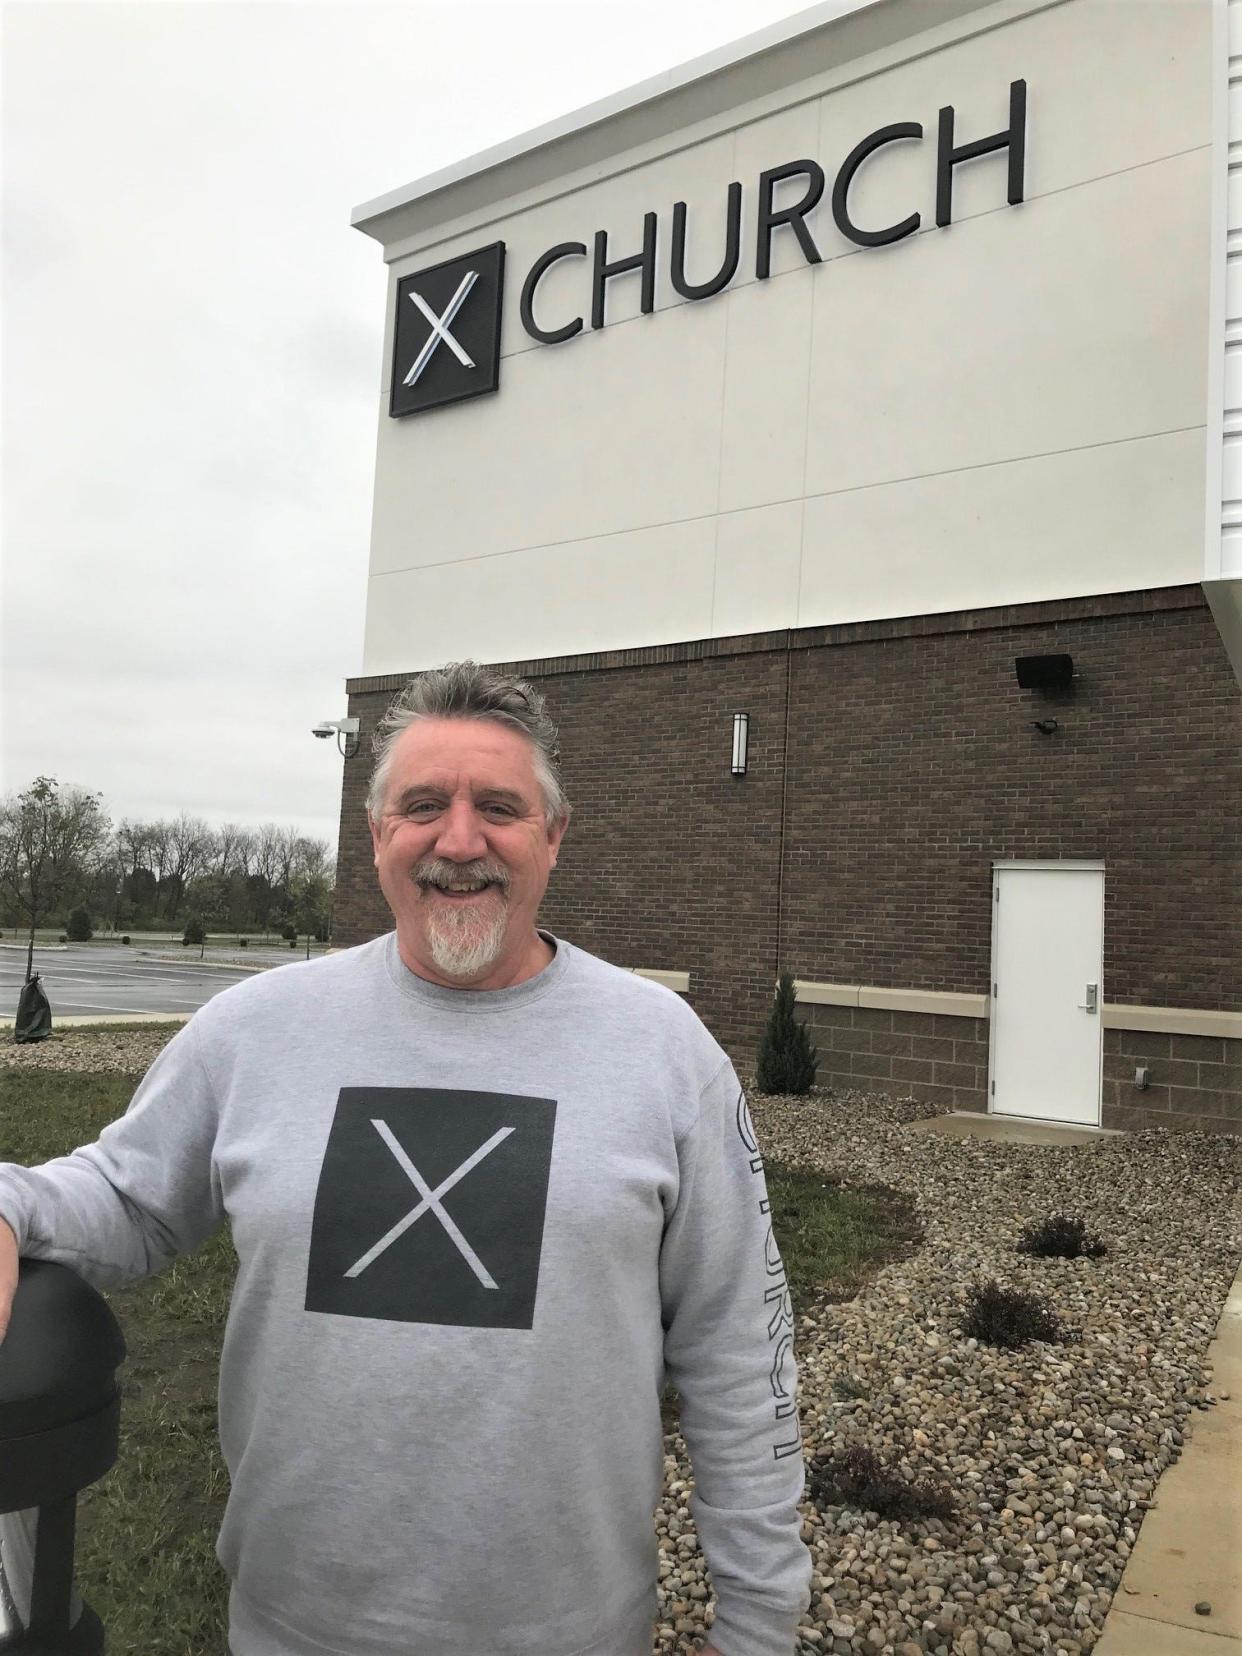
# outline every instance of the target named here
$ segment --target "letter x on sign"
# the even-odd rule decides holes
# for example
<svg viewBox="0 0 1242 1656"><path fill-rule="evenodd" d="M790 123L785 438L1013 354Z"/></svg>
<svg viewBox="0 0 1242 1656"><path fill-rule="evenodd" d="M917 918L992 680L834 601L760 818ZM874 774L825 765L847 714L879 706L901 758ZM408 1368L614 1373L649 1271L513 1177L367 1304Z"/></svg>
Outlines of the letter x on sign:
<svg viewBox="0 0 1242 1656"><path fill-rule="evenodd" d="M497 391L499 382L505 244L498 242L474 248L397 278L394 302L389 415L396 419Z"/></svg>
<svg viewBox="0 0 1242 1656"><path fill-rule="evenodd" d="M431 332L403 381L406 386L415 385L441 340L447 345L464 367L473 369L476 364L449 330L449 324L453 321L478 278L478 271L471 270L466 273L442 314L437 316L420 294L411 289L407 295L431 325Z"/></svg>
<svg viewBox="0 0 1242 1656"><path fill-rule="evenodd" d="M441 1204L440 1199L515 1130L511 1127L501 1128L432 1191L386 1123L372 1118L371 1122L407 1176L424 1198L343 1273L346 1277L355 1278L393 1243L425 1212L433 1210L451 1238L484 1287L495 1290L498 1285Z"/></svg>

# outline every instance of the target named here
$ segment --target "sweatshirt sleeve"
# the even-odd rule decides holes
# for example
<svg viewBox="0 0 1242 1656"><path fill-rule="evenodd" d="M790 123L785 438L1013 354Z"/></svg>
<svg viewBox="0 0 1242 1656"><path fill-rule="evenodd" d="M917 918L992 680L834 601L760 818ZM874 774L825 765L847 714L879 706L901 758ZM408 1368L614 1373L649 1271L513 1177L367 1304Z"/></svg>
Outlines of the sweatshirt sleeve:
<svg viewBox="0 0 1242 1656"><path fill-rule="evenodd" d="M765 1174L744 1094L732 1065L726 1062L702 1093L698 1119L677 1147L681 1177L677 1204L665 1228L659 1260L666 1369L680 1396L680 1424L692 1461L695 1488L688 1505L716 1592L718 1606L708 1640L726 1656L793 1656L799 1624L810 1604L811 1556L801 1537L800 1501L805 1471L797 1406L792 1314L785 1272L771 1227Z"/></svg>
<svg viewBox="0 0 1242 1656"><path fill-rule="evenodd" d="M95 1142L32 1168L0 1162L0 1215L16 1233L19 1254L65 1264L98 1289L120 1288L159 1272L179 1254L193 1250L217 1228L224 1216L221 1189L212 1163L218 1111L199 1047L200 1035L192 1019L159 1054L137 1089L124 1115L106 1126Z"/></svg>

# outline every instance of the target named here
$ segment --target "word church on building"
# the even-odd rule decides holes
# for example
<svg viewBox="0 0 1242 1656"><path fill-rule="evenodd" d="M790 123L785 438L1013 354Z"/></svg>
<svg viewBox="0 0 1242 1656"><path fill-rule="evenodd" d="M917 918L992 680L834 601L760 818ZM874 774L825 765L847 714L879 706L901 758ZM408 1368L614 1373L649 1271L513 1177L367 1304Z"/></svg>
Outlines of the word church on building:
<svg viewBox="0 0 1242 1656"><path fill-rule="evenodd" d="M1121 5L1101 0L877 0L815 9L374 201L353 215L390 266L364 656L347 693L363 739L344 769L335 943L350 947L392 926L373 872L364 805L375 723L412 674L465 657L521 673L545 692L560 733L573 819L541 913L548 930L682 993L742 1070L752 1067L778 973L791 972L827 1085L911 1094L952 1108L1091 1127L1242 1130L1242 170L1242 103L1230 89L1230 64L1242 64L1242 4Z"/></svg>

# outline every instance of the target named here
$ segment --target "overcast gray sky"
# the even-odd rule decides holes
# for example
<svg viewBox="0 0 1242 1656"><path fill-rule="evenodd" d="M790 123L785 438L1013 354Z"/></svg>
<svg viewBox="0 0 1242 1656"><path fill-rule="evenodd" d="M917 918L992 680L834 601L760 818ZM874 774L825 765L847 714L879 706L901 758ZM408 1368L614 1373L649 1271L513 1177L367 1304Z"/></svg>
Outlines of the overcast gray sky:
<svg viewBox="0 0 1242 1656"><path fill-rule="evenodd" d="M1 6L3 162L3 536L0 567L0 793L23 788L39 773L101 791L113 818L198 813L214 823L278 821L336 842L342 764L334 745L310 738L311 724L346 713L344 679L360 670L385 278L381 248L348 224L355 205L803 9L788 0L525 0L340 4L298 0L134 0L124 4L18 0Z"/></svg>

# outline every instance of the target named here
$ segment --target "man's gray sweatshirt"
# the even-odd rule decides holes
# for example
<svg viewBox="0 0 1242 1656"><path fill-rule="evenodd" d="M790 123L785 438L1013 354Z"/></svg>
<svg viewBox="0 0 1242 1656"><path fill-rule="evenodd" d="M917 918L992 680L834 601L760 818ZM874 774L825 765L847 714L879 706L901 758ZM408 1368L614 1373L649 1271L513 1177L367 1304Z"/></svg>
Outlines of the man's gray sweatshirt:
<svg viewBox="0 0 1242 1656"><path fill-rule="evenodd" d="M390 934L351 951L270 971L215 995L159 1054L125 1113L91 1144L32 1169L0 1163L0 1209L25 1255L61 1262L103 1290L132 1284L202 1243L227 1218L240 1263L224 1335L219 1382L219 1439L232 1484L216 1551L230 1579L230 1649L246 1656L631 1656L634 1627L655 1619L658 1555L653 1515L664 1481L660 1391L674 1382L696 1486L688 1504L718 1597L710 1640L727 1656L792 1656L812 1577L797 1506L805 1487L789 1289L771 1226L763 1166L743 1092L726 1054L676 994L544 933L556 952L546 969L514 987L486 992L441 988L408 971Z"/></svg>

